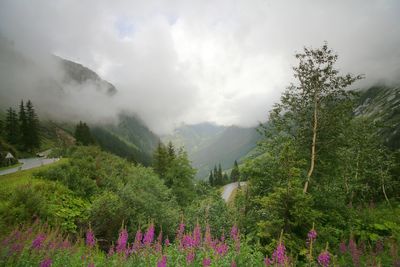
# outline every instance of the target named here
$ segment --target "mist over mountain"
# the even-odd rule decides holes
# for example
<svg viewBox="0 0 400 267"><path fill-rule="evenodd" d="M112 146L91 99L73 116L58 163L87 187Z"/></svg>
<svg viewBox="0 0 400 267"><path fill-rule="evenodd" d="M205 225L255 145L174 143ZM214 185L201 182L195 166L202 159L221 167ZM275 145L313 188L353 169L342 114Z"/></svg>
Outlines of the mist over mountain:
<svg viewBox="0 0 400 267"><path fill-rule="evenodd" d="M206 177L214 166L220 164L223 169L231 169L235 160L239 161L245 157L250 151L256 147L257 142L261 137L255 128L250 128L235 126L223 126L212 123L202 123L191 125L182 125L174 130L173 134L162 136L163 143L171 142L176 146L182 146L186 149L194 167L198 170L197 177L202 179Z"/></svg>

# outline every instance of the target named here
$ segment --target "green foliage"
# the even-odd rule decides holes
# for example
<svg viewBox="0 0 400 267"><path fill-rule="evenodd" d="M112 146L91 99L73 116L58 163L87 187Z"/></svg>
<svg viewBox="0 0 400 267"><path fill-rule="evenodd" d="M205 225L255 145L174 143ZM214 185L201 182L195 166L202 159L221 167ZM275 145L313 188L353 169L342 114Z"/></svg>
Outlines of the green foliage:
<svg viewBox="0 0 400 267"><path fill-rule="evenodd" d="M240 172L238 164L236 160L235 160L233 169L232 169L230 177L231 182L234 182L242 180L240 178Z"/></svg>
<svg viewBox="0 0 400 267"><path fill-rule="evenodd" d="M40 182L38 183L31 183L19 185L11 189L10 198L6 200L0 210L2 221L5 225L13 225L23 223L28 223L40 218L52 225L58 227L64 231L70 233L77 233L78 227L86 222L87 218L85 215L87 208L87 202L73 195L73 193L61 185L56 183L48 182Z"/></svg>
<svg viewBox="0 0 400 267"><path fill-rule="evenodd" d="M93 144L94 144L94 140L92 136L89 128L87 124L81 121L80 121L78 125L76 125L74 136L78 145L82 145L87 146Z"/></svg>
<svg viewBox="0 0 400 267"><path fill-rule="evenodd" d="M153 170L158 174L160 178L164 180L166 186L171 189L177 200L179 205L182 207L188 206L194 198L195 194L193 180L196 171L192 168L186 152L182 149L175 151L174 146L170 142L167 148L160 142L154 154Z"/></svg>
<svg viewBox="0 0 400 267"><path fill-rule="evenodd" d="M6 142L0 137L0 167L5 166L7 166L17 164L17 155L18 157L17 151L14 147ZM6 159L6 156L8 152L12 154L15 157L12 159Z"/></svg>
<svg viewBox="0 0 400 267"><path fill-rule="evenodd" d="M232 225L233 219L233 215L217 192L213 192L209 195L192 202L192 204L185 209L185 219L190 225L194 227L197 222L202 225L206 225L207 224L211 227L213 235L217 235L228 234Z"/></svg>

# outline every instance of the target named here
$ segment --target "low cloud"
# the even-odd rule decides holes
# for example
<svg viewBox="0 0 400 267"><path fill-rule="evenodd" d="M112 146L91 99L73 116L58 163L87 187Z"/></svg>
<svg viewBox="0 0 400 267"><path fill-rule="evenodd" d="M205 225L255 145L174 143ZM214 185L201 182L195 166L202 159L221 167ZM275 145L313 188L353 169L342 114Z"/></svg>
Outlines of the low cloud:
<svg viewBox="0 0 400 267"><path fill-rule="evenodd" d="M356 85L361 87L380 82L398 82L400 72L400 3L396 1L273 1L260 0L252 1L165 1L86 1L70 0L30 2L24 1L5 0L0 3L0 34L7 40L13 42L14 48L43 68L43 72L27 71L22 78L6 65L5 55L1 55L0 84L1 96L16 99L31 97L46 106L45 112L59 116L105 121L122 110L138 114L152 129L159 133L167 132L183 121L190 123L212 121L222 124L254 125L266 119L269 110L287 85L293 80L291 67L296 63L293 54L304 46L318 47L326 40L339 55L338 67L345 73L365 74L366 79ZM48 72L56 80L62 76L62 71L54 67L46 58L51 53L82 64L97 72L102 78L114 84L119 93L110 98L88 85L83 88L64 88L64 92L43 90L49 85L35 86L29 85L44 83L40 73Z"/></svg>

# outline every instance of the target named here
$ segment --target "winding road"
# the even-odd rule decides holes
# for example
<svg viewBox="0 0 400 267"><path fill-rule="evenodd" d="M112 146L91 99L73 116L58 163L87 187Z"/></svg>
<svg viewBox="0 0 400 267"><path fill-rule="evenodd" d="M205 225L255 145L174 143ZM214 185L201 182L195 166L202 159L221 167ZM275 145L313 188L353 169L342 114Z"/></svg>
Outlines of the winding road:
<svg viewBox="0 0 400 267"><path fill-rule="evenodd" d="M238 182L236 182L228 184L223 187L222 196L222 198L226 201L224 202L228 202L228 201L232 193L238 186ZM242 186L246 185L246 182L240 182L240 186Z"/></svg>
<svg viewBox="0 0 400 267"><path fill-rule="evenodd" d="M19 159L19 162L23 164L17 167L3 170L0 170L0 175L4 175L16 172L22 170L26 170L34 168L53 163L59 160L58 158L28 158L24 159Z"/></svg>

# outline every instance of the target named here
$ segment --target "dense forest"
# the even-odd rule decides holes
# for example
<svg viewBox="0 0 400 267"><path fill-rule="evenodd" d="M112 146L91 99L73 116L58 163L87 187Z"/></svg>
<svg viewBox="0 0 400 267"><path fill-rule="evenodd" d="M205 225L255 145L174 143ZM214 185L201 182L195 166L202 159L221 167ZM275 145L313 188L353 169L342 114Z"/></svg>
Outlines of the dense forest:
<svg viewBox="0 0 400 267"><path fill-rule="evenodd" d="M295 82L289 86L269 114L267 122L258 128L262 137L253 154L241 162L233 161L231 170L223 169L218 161L209 172L208 180L196 180L196 170L192 165L185 149L170 142L165 144L149 134L141 149L126 141L145 136L150 130L138 125L134 135L128 129L138 123L125 117L121 126L91 127L81 120L71 131L74 140L72 144L52 147L53 156L63 159L50 165L0 176L0 235L1 239L0 266L319 266L399 266L400 214L400 156L397 139L386 137L391 128L381 120L358 108L364 102L363 91L349 90L363 75L341 74L336 65L338 55L325 44L318 49L306 48L296 55L297 65L293 67ZM33 153L41 148L41 126L31 101L20 104L19 112L9 108L1 128L0 148L14 154ZM224 184L246 181L246 185L237 187L229 201L225 202L221 197ZM151 157L146 152L141 159L138 152L152 149Z"/></svg>

